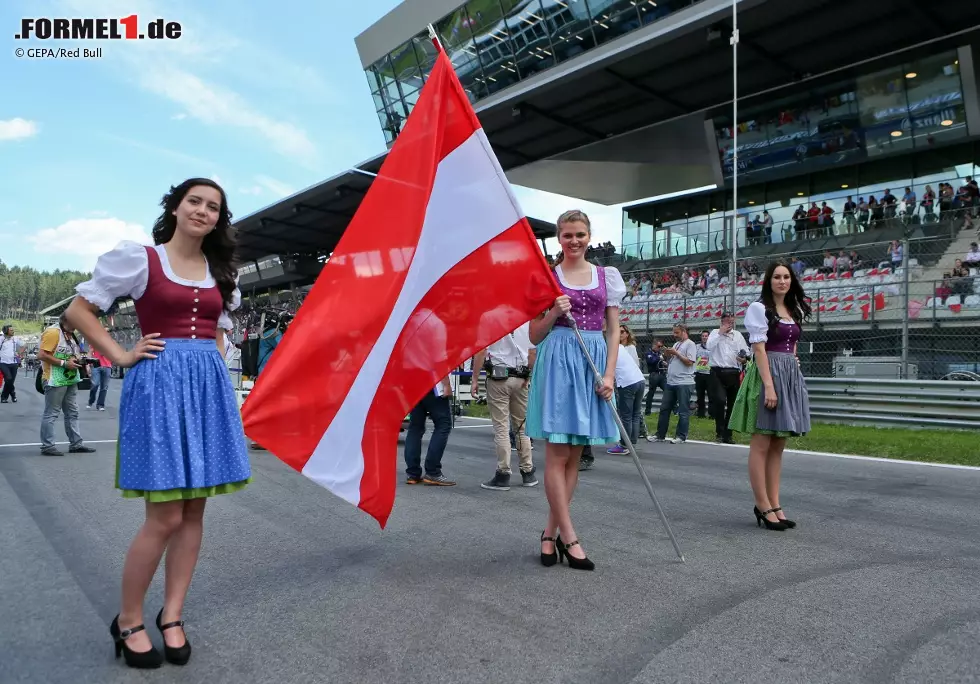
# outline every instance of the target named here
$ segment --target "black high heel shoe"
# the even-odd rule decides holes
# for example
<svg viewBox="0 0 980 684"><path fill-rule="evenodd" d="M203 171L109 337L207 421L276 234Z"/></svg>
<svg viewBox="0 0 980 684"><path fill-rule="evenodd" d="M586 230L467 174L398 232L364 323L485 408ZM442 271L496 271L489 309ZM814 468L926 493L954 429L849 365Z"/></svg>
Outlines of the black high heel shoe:
<svg viewBox="0 0 980 684"><path fill-rule="evenodd" d="M579 541L576 540L567 544L560 541L560 534L556 542L556 548L559 555L559 561L563 557L567 560L570 568L591 571L595 569L595 564L590 559L586 558L581 559L571 556L568 552L568 548L572 546L579 545Z"/></svg>
<svg viewBox="0 0 980 684"><path fill-rule="evenodd" d="M557 550L549 554L541 552L540 556L542 565L550 567L558 563L559 557ZM552 542L556 542L556 539L551 537L546 537L544 531L541 534L540 542L544 542L548 541ZM557 543L555 548L557 549Z"/></svg>
<svg viewBox="0 0 980 684"><path fill-rule="evenodd" d="M788 519L779 519L779 523L780 522L790 529L795 528L797 524L793 521ZM782 511L782 507L778 507L771 509L774 513Z"/></svg>
<svg viewBox="0 0 980 684"><path fill-rule="evenodd" d="M164 641L164 656L167 662L176 665L184 665L189 661L191 654L191 648L185 632L185 644L179 647L169 647ZM163 608L156 618L156 625L162 636L166 630L178 627L183 628L184 624L183 620L176 621L161 625Z"/></svg>
<svg viewBox="0 0 980 684"><path fill-rule="evenodd" d="M754 507L754 513L757 520L757 526L761 526L764 524L767 530L780 531L784 531L788 528L782 521L774 522L769 521L765 516L770 513L774 513L776 509L771 508L765 511L760 511L758 507Z"/></svg>
<svg viewBox="0 0 980 684"><path fill-rule="evenodd" d="M132 634L146 629L143 624L123 630L119 629L118 614L110 624L110 633L115 643L115 656L117 660L122 654L128 667L140 669L156 669L162 665L162 657L155 647L145 652L137 652L130 649L125 642Z"/></svg>

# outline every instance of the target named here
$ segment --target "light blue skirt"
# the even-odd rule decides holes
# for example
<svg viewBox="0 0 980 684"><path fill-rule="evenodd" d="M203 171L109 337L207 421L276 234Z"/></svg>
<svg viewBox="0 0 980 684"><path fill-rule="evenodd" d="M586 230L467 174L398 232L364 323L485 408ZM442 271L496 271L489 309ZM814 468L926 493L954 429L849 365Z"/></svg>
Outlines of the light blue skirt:
<svg viewBox="0 0 980 684"><path fill-rule="evenodd" d="M158 492L166 490L206 490L236 483L244 484L250 477L250 466L240 413L227 367L213 340L167 339L165 349L153 360L142 360L125 374L120 402L118 457L116 484L119 489L143 492Z"/></svg>
<svg viewBox="0 0 980 684"><path fill-rule="evenodd" d="M609 404L597 394L595 377L571 328L555 326L537 348L529 395L526 427L528 436L554 443L578 445L598 445L616 442L619 438L619 431ZM607 348L602 332L582 331L582 335L587 349L600 372L604 371L607 361Z"/></svg>

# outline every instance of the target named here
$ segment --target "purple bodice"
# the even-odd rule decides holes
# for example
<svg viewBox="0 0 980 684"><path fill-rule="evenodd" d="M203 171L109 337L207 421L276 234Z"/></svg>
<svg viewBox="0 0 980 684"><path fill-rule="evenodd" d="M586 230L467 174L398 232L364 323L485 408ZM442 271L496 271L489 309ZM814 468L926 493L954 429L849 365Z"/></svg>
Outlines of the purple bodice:
<svg viewBox="0 0 980 684"><path fill-rule="evenodd" d="M780 322L770 328L765 345L766 352L776 352L793 353L795 344L799 339L801 335L801 329L796 323Z"/></svg>
<svg viewBox="0 0 980 684"><path fill-rule="evenodd" d="M598 286L592 289L584 290L568 288L563 284L560 278L556 278L562 293L570 298L572 307L571 313L579 329L583 331L602 331L607 303L607 292L604 267L597 267L597 274ZM571 327L564 315L553 324L560 327Z"/></svg>

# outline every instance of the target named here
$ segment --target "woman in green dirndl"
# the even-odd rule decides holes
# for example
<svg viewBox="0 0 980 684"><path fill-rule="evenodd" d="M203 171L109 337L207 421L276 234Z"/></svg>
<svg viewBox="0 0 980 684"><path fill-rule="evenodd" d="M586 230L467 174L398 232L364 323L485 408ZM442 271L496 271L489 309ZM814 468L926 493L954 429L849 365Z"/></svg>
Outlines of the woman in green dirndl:
<svg viewBox="0 0 980 684"><path fill-rule="evenodd" d="M810 429L810 411L807 389L796 354L803 323L809 319L811 312L801 284L793 271L784 263L778 262L769 266L765 275L760 301L751 304L744 317L754 355L748 366L734 406L729 426L731 430L752 435L749 456L749 474L755 500L754 514L758 525L770 530L782 531L796 526L795 522L786 518L779 501L779 493L782 457L787 438L805 435Z"/></svg>

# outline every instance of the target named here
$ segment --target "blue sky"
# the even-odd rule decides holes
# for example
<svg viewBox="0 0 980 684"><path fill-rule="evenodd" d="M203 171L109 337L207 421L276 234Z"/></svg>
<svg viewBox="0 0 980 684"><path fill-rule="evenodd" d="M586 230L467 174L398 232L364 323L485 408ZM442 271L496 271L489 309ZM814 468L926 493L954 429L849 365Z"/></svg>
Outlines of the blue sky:
<svg viewBox="0 0 980 684"><path fill-rule="evenodd" d="M29 265L40 269L91 268L97 255L124 239L149 240L150 225L160 212L159 201L170 186L192 176L214 177L226 188L233 213L240 218L384 151L384 142L353 39L397 4L396 0L237 2L229 0L4 0L0 5L0 34L6 47L0 53L0 79L5 93L0 105L0 258L9 265ZM133 14L181 22L184 34L176 41L87 41L78 44L50 41L14 41L23 17L123 17ZM583 208L593 217L595 238L620 243L620 210L516 187L526 214L552 220L571 205ZM17 47L75 47L102 48L101 60L16 59Z"/></svg>

